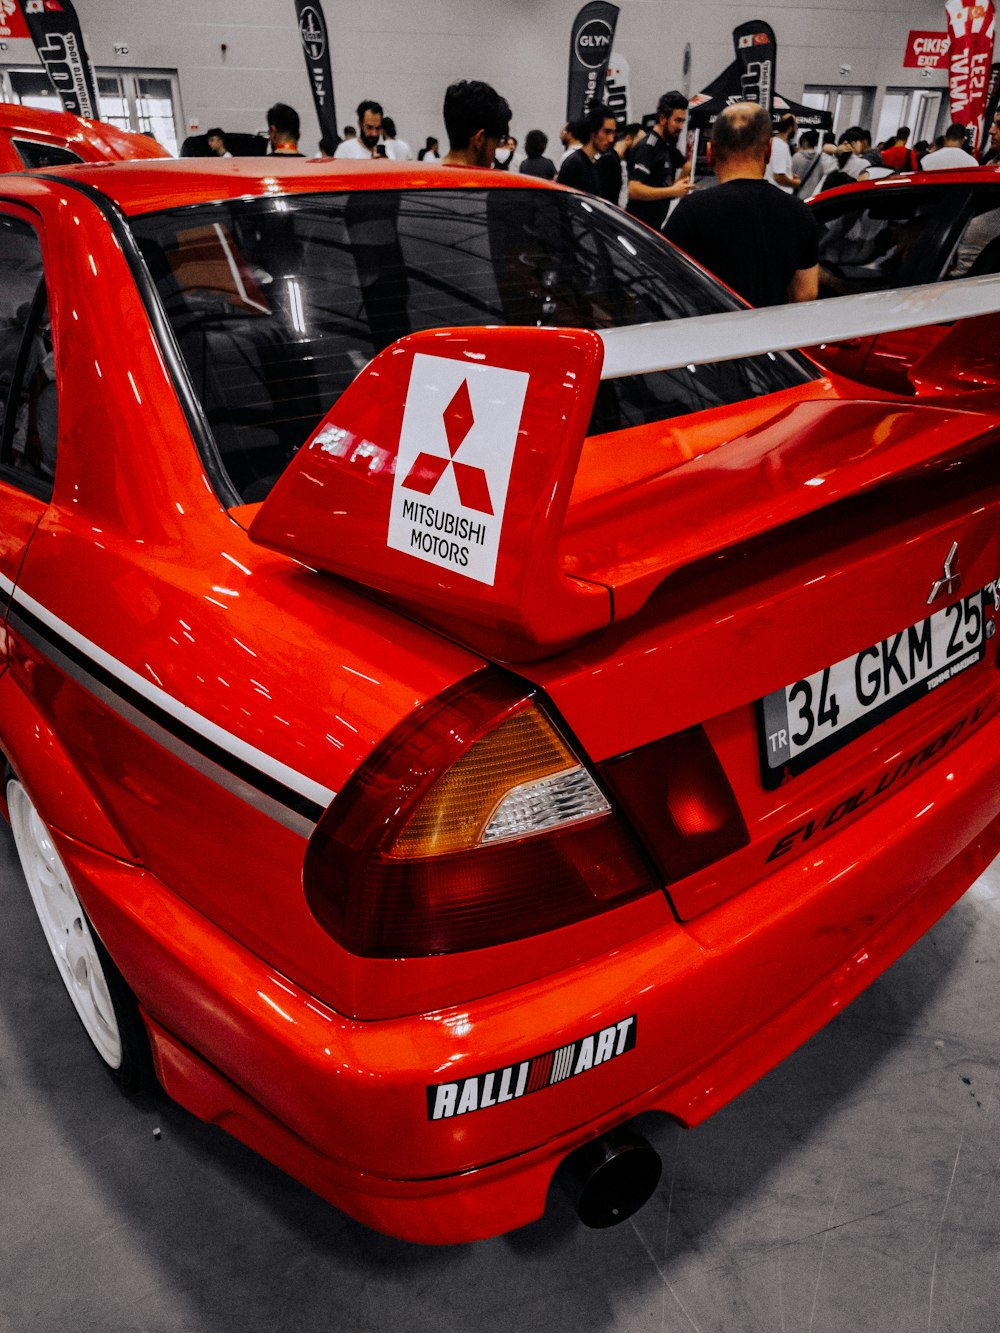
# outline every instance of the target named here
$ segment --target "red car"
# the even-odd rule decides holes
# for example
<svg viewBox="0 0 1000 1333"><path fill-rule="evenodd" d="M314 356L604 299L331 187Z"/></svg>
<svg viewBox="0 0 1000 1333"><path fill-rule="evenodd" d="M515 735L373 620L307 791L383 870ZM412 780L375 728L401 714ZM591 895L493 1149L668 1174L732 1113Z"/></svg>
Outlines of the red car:
<svg viewBox="0 0 1000 1333"><path fill-rule="evenodd" d="M815 197L809 204L820 230L821 297L884 291L1000 273L1000 167L995 166L903 174L843 187ZM937 324L808 349L828 369L890 392L913 395L926 374L920 358L931 357L931 373L940 358L934 350L951 326ZM976 387L997 388L1000 367L994 355L1000 324L993 322L978 329L983 374L974 379L967 372L963 392ZM968 329L960 336L975 340L977 335ZM954 350L945 348L945 360L950 360Z"/></svg>
<svg viewBox="0 0 1000 1333"><path fill-rule="evenodd" d="M100 161L168 158L170 153L149 136L124 130L112 125L64 113L5 103L0 105L0 171L8 172L41 167Z"/></svg>
<svg viewBox="0 0 1000 1333"><path fill-rule="evenodd" d="M493 1235L539 1218L561 1163L591 1225L621 1221L655 1189L659 1166L633 1118L654 1111L694 1126L744 1089L848 1003L961 896L997 851L1000 828L996 417L862 393L773 341L781 313L750 311L642 225L593 199L514 175L412 166L243 161L79 167L8 178L0 208L3 350L0 736L11 825L40 919L74 1005L103 1060L126 1090L158 1083L194 1114L221 1125L357 1219L412 1241L455 1242ZM765 350L737 356L736 343L756 336Z"/></svg>

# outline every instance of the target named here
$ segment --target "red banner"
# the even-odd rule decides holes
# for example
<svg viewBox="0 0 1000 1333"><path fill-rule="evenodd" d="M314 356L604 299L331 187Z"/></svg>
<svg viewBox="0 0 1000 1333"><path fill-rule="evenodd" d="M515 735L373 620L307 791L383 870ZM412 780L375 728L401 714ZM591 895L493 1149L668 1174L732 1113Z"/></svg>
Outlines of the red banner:
<svg viewBox="0 0 1000 1333"><path fill-rule="evenodd" d="M945 32L910 30L903 62L904 68L926 68L933 69L946 67L949 44L948 34Z"/></svg>
<svg viewBox="0 0 1000 1333"><path fill-rule="evenodd" d="M29 39L29 32L16 0L0 0L0 39L17 38Z"/></svg>
<svg viewBox="0 0 1000 1333"><path fill-rule="evenodd" d="M981 0L977 3L968 3L964 0L948 0L945 6L950 40L949 59L949 89L952 120L968 127L973 135L972 152L978 149L986 107L990 69L992 63L995 28L995 8L993 0Z"/></svg>

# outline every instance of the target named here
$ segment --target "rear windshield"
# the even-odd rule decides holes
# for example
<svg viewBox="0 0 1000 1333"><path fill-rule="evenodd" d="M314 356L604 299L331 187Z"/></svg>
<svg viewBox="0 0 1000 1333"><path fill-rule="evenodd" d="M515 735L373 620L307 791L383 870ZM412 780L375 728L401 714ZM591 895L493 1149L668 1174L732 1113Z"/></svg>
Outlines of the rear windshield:
<svg viewBox="0 0 1000 1333"><path fill-rule="evenodd" d="M440 327L482 325L549 325L600 329L738 309L740 303L654 234L601 201L559 191L426 189L405 191L385 190L231 201L146 215L131 222L231 481L244 503L263 499L290 459L349 383L376 353L406 334ZM754 397L805 382L817 373L798 356L766 356L603 382L590 425L593 434L682 415Z"/></svg>

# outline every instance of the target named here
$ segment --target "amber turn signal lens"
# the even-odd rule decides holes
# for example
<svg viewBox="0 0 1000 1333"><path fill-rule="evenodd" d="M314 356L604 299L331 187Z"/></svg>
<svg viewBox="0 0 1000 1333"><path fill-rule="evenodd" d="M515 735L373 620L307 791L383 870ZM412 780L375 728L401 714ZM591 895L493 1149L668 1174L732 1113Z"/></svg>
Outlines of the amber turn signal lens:
<svg viewBox="0 0 1000 1333"><path fill-rule="evenodd" d="M647 863L589 769L562 738L533 689L491 667L460 683L420 708L387 737L329 807L309 844L304 869L304 887L311 910L327 933L355 954L378 957L428 956L499 945L569 925L657 889Z"/></svg>
<svg viewBox="0 0 1000 1333"><path fill-rule="evenodd" d="M417 858L464 850L479 844L496 809L512 789L579 766L575 758L537 708L530 703L477 741L440 779L409 817L408 823L384 853L391 858Z"/></svg>

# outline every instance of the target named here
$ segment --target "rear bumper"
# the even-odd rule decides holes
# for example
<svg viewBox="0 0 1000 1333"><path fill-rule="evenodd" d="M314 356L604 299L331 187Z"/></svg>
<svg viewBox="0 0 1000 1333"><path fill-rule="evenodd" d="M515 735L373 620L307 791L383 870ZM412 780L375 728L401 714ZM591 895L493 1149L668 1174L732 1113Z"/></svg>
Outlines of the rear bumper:
<svg viewBox="0 0 1000 1333"><path fill-rule="evenodd" d="M566 1152L640 1111L660 1110L691 1126L726 1103L817 1030L896 959L963 893L1000 849L1000 722L997 718L895 795L809 853L683 927L671 922L594 962L462 1008L387 1022L360 1023L336 1014L236 944L148 875L62 838L59 845L96 927L144 1006L165 1090L197 1115L219 1124L345 1211L377 1229L419 1242L460 1242L508 1231L541 1215L553 1172ZM510 1067L583 1038L635 1015L635 1048L568 1079L504 1104L490 1104L432 1121L426 1088Z"/></svg>

